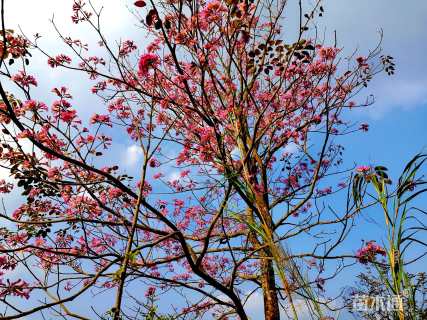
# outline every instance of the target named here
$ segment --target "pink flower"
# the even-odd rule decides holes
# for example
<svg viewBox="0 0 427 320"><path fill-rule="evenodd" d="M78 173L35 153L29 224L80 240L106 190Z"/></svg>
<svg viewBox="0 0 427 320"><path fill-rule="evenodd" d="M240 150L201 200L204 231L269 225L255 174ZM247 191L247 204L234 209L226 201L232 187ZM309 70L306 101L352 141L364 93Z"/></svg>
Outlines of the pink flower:
<svg viewBox="0 0 427 320"><path fill-rule="evenodd" d="M317 124L320 124L322 119L322 116L321 115L317 115L313 117L313 122Z"/></svg>
<svg viewBox="0 0 427 320"><path fill-rule="evenodd" d="M100 124L105 124L111 127L112 125L110 121L110 117L107 115L94 114L90 119L90 123L93 124L99 123Z"/></svg>
<svg viewBox="0 0 427 320"><path fill-rule="evenodd" d="M184 170L180 172L180 177L183 178L189 175L190 171L191 170L186 169L188 170Z"/></svg>
<svg viewBox="0 0 427 320"><path fill-rule="evenodd" d="M174 201L174 205L177 207L181 207L181 209L184 205L184 201L180 199L175 199Z"/></svg>
<svg viewBox="0 0 427 320"><path fill-rule="evenodd" d="M0 181L0 194L3 193L10 193L13 188L13 184L9 183L8 183L3 179L1 180Z"/></svg>
<svg viewBox="0 0 427 320"><path fill-rule="evenodd" d="M91 88L91 92L95 94L99 92L97 91L102 91L106 89L107 87L107 83L105 81L101 81L99 82Z"/></svg>
<svg viewBox="0 0 427 320"><path fill-rule="evenodd" d="M150 53L146 53L148 54L144 54L140 57L138 67L139 75L142 76L146 75L150 69L151 68L155 68L159 63L159 58L157 55Z"/></svg>
<svg viewBox="0 0 427 320"><path fill-rule="evenodd" d="M48 169L47 175L49 179L51 179L55 180L60 178L60 172L58 168L56 167L52 167Z"/></svg>
<svg viewBox="0 0 427 320"><path fill-rule="evenodd" d="M29 294L31 291L31 287L30 289L28 283L21 279L11 282L8 278L7 283L3 284L2 282L2 288L0 292L0 298L4 298L10 295L20 297L27 299L29 299Z"/></svg>
<svg viewBox="0 0 427 320"><path fill-rule="evenodd" d="M66 110L68 111L64 111L60 112L60 119L67 123L71 123L76 117L76 110Z"/></svg>
<svg viewBox="0 0 427 320"><path fill-rule="evenodd" d="M210 22L219 21L221 18L221 14L222 12L226 12L227 9L223 6L221 2L217 0L212 0L214 1L210 1L200 13L200 16L202 20L206 22Z"/></svg>
<svg viewBox="0 0 427 320"><path fill-rule="evenodd" d="M65 101L63 100L62 99L71 99L72 97L73 96L69 93L67 88L63 86L60 88L56 88L56 87L51 90L51 92L55 93L57 96L61 98L61 102L62 101Z"/></svg>
<svg viewBox="0 0 427 320"><path fill-rule="evenodd" d="M356 168L356 171L360 173L366 174L367 173L371 170L371 167L369 166L360 166Z"/></svg>
<svg viewBox="0 0 427 320"><path fill-rule="evenodd" d="M71 62L71 58L63 54L61 54L53 58L49 58L48 61L48 65L53 68L64 64L70 64Z"/></svg>
<svg viewBox="0 0 427 320"><path fill-rule="evenodd" d="M144 186L142 188L143 192L142 193L144 197L147 197L152 191L152 186L146 181L144 181ZM141 183L140 180L137 184L137 188L141 188Z"/></svg>
<svg viewBox="0 0 427 320"><path fill-rule="evenodd" d="M102 241L98 238L92 238L92 239L90 244L92 248L96 248L102 245Z"/></svg>
<svg viewBox="0 0 427 320"><path fill-rule="evenodd" d="M332 193L332 187L328 186L330 187L323 188L325 189L317 190L317 194L320 196L324 196Z"/></svg>
<svg viewBox="0 0 427 320"><path fill-rule="evenodd" d="M12 80L18 83L24 87L29 87L30 85L37 86L37 82L35 78L33 76L29 75L26 74L25 71L19 71L19 73L13 76L12 75Z"/></svg>
<svg viewBox="0 0 427 320"><path fill-rule="evenodd" d="M160 39L155 39L154 41L150 43L147 47L147 51L150 53L154 52L160 49L160 48L159 44L161 43Z"/></svg>
<svg viewBox="0 0 427 320"><path fill-rule="evenodd" d="M321 47L318 51L318 53L323 60L334 60L337 54L340 50L338 48L328 47Z"/></svg>
<svg viewBox="0 0 427 320"><path fill-rule="evenodd" d="M150 167L155 168L155 167L159 167L160 166L160 162L157 159L153 158L151 159L150 159L148 163Z"/></svg>
<svg viewBox="0 0 427 320"><path fill-rule="evenodd" d="M348 185L344 182L339 182L338 185L338 187L342 188L346 188L347 186Z"/></svg>
<svg viewBox="0 0 427 320"><path fill-rule="evenodd" d="M33 136L33 132L28 129L26 129L22 131L16 135L17 138L22 139L28 138Z"/></svg>
<svg viewBox="0 0 427 320"><path fill-rule="evenodd" d="M375 241L370 241L368 242L367 242L366 246L358 250L356 254L356 257L360 263L365 264L375 261L375 258L377 254L384 256L386 255L386 251L382 247L375 243Z"/></svg>
<svg viewBox="0 0 427 320"><path fill-rule="evenodd" d="M40 247L44 245L45 244L45 240L43 238L39 237L38 236L35 240L34 245L38 247Z"/></svg>
<svg viewBox="0 0 427 320"><path fill-rule="evenodd" d="M123 193L119 188L110 188L108 192L109 196L111 199L120 197Z"/></svg>
<svg viewBox="0 0 427 320"><path fill-rule="evenodd" d="M158 179L159 179L164 176L162 173L157 173L153 175L153 179L157 180Z"/></svg>
<svg viewBox="0 0 427 320"><path fill-rule="evenodd" d="M34 111L38 111L42 110L47 111L48 109L46 105L42 102L38 102L34 100L28 100L23 103L22 108L25 111L29 110Z"/></svg>
<svg viewBox="0 0 427 320"><path fill-rule="evenodd" d="M356 58L356 60L360 67L364 67L364 68L368 67L367 60L365 57L360 56Z"/></svg>
<svg viewBox="0 0 427 320"><path fill-rule="evenodd" d="M151 297L154 296L155 292L156 292L156 288L152 286L150 286L145 293L146 298L147 297Z"/></svg>
<svg viewBox="0 0 427 320"><path fill-rule="evenodd" d="M13 270L16 268L17 264L17 263L13 258L6 256L2 255L4 256L0 256L0 269L3 270ZM0 274L1 276L1 271Z"/></svg>
<svg viewBox="0 0 427 320"><path fill-rule="evenodd" d="M133 51L137 49L137 47L134 42L130 40L127 40L122 43L122 44L119 51L119 56L121 56L122 57L127 55Z"/></svg>

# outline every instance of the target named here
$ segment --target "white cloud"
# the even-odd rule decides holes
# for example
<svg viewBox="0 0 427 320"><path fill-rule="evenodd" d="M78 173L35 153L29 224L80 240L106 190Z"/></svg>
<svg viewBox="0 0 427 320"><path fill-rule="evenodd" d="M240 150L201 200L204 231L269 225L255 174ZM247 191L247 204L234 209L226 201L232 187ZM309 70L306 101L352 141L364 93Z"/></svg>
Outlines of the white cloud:
<svg viewBox="0 0 427 320"><path fill-rule="evenodd" d="M96 31L86 23L73 24L71 19L73 0L49 0L39 1L17 0L5 0L5 22L7 28L14 29L18 34L21 30L31 40L36 32L42 36L37 42L39 46L43 51L52 56L62 53L69 55L75 65L80 60L60 38L50 20L54 17L54 22L63 36L81 40L84 43L89 45L88 55L104 57L108 62L109 56L104 47L98 45L100 38ZM74 98L74 107L78 110L80 118L84 119L95 113L105 112L105 104L96 96L89 92L94 82L89 80L87 75L81 72L60 68L52 69L47 64L47 58L37 50L31 50L33 56L30 60L29 73L36 76L39 86L33 90L33 98L42 100L47 103L55 97L50 92L53 87L64 86L68 87ZM135 27L137 20L128 10L133 8L131 0L117 0L113 1L97 0L90 0L97 11L102 8L100 21L102 34L113 51L117 51L118 44L121 40L134 39L142 50L146 42L145 36L141 36L141 30ZM16 87L10 88L10 84L6 82L6 87L16 93ZM89 11L89 0L85 0L86 5Z"/></svg>
<svg viewBox="0 0 427 320"><path fill-rule="evenodd" d="M141 147L135 144L134 145L128 146L124 154L124 158L123 161L126 165L127 166L134 166L142 157L143 152L142 151Z"/></svg>
<svg viewBox="0 0 427 320"><path fill-rule="evenodd" d="M292 142L288 144L287 144L284 149L283 152L285 153L292 154L298 151L298 145Z"/></svg>
<svg viewBox="0 0 427 320"><path fill-rule="evenodd" d="M167 176L167 181L172 181L181 179L180 178L180 172L175 170L175 171L170 172Z"/></svg>
<svg viewBox="0 0 427 320"><path fill-rule="evenodd" d="M374 118L381 118L385 113L394 109L401 109L405 110L420 106L427 105L427 79L423 80L414 80L407 79L394 81L388 86L379 86L376 91L376 97L377 103L370 110L370 116ZM392 90L390 89L391 85L394 86Z"/></svg>
<svg viewBox="0 0 427 320"><path fill-rule="evenodd" d="M323 18L319 20L319 30L324 30L329 43L334 36L334 29L337 33L338 45L343 47L347 54L351 53L354 49L358 49L358 54L363 55L376 46L380 38L378 31L382 28L384 36L381 46L384 54L394 56L396 65L396 74L390 78L384 74L377 74L367 90L361 93L360 98L373 93L376 99L375 105L364 110L372 118L380 118L386 113L398 109L405 109L417 107L426 107L427 101L427 75L423 68L427 46L427 42L423 41L427 24L427 1L421 0L415 0L408 2L397 0L378 0L374 1L366 0L355 1L347 0L324 0L325 14Z"/></svg>
<svg viewBox="0 0 427 320"><path fill-rule="evenodd" d="M19 25L24 32L31 32L30 34L37 32L46 35L49 41L56 43L58 37L51 37L53 31L53 27L50 21L53 17L59 27L64 27L66 31L70 30L72 10L73 0L62 0L60 1L54 0L34 1L20 0L5 0L5 12L6 22L9 27L15 28ZM97 10L103 7L102 12L101 19L103 31L109 34L118 34L130 25L128 23L129 12L126 5L129 1L114 1L92 0L93 5ZM88 36L87 32L83 26L77 26L71 30L78 36ZM85 0L88 11L90 11L89 3Z"/></svg>

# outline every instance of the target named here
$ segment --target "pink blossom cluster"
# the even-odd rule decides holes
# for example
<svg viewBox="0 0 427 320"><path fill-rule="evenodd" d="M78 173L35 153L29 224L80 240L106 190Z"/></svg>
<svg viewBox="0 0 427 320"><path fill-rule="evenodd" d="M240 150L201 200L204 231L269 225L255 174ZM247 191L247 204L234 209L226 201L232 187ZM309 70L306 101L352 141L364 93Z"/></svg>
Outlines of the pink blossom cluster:
<svg viewBox="0 0 427 320"><path fill-rule="evenodd" d="M129 55L129 54L137 49L137 47L134 41L130 40L126 40L121 44L119 52L119 56L122 57Z"/></svg>
<svg viewBox="0 0 427 320"><path fill-rule="evenodd" d="M37 86L37 82L34 76L30 75L27 75L25 71L21 70L23 71L19 71L19 73L12 76L12 80L16 82L22 86L28 88L30 85Z"/></svg>
<svg viewBox="0 0 427 320"><path fill-rule="evenodd" d="M28 51L29 44L28 40L23 37L18 35L16 36L11 32L7 32L9 30L6 30L6 40L7 41L0 41L0 55L3 55L4 49L4 43L6 42L6 53L5 58L9 55L16 59L17 58L22 57L26 55Z"/></svg>
<svg viewBox="0 0 427 320"><path fill-rule="evenodd" d="M364 264L375 261L376 255L386 256L386 252L384 248L375 243L375 241L370 241L366 243L366 244L363 248L359 249L356 253L356 257L360 263Z"/></svg>
<svg viewBox="0 0 427 320"><path fill-rule="evenodd" d="M14 186L14 185L8 182L7 182L3 179L1 179L0 182L0 193L4 194L5 193L10 193L12 190Z"/></svg>
<svg viewBox="0 0 427 320"><path fill-rule="evenodd" d="M75 0L72 7L73 13L73 15L71 17L73 23L77 24L83 21L87 21L92 15L92 13L83 9L85 5L86 5L84 1L80 0Z"/></svg>
<svg viewBox="0 0 427 320"><path fill-rule="evenodd" d="M370 172L371 171L371 167L369 166L363 165L365 166L360 166L356 168L356 171L360 173L366 174Z"/></svg>
<svg viewBox="0 0 427 320"><path fill-rule="evenodd" d="M150 69L157 67L159 63L159 57L156 55L152 53L146 53L141 56L138 63L138 74L141 76L146 76Z"/></svg>
<svg viewBox="0 0 427 320"><path fill-rule="evenodd" d="M60 54L53 58L51 57L48 58L48 65L53 68L58 66L71 63L71 58L68 56L64 54Z"/></svg>

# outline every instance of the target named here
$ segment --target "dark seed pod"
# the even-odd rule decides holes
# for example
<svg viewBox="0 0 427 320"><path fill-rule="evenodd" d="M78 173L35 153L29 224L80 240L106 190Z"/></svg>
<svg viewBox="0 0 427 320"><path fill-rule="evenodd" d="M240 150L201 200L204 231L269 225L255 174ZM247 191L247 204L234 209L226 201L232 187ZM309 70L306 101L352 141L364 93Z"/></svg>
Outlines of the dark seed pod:
<svg viewBox="0 0 427 320"><path fill-rule="evenodd" d="M154 25L155 29L157 30L161 29L162 25L162 21L161 20L157 20Z"/></svg>
<svg viewBox="0 0 427 320"><path fill-rule="evenodd" d="M136 1L134 4L135 6L139 7L143 7L147 4L143 1Z"/></svg>
<svg viewBox="0 0 427 320"><path fill-rule="evenodd" d="M157 15L155 9L151 9L148 13L146 17L146 23L149 27L150 26L153 24L155 16Z"/></svg>
<svg viewBox="0 0 427 320"><path fill-rule="evenodd" d="M248 32L244 30L242 30L241 33L241 38L244 43L248 43L250 39L250 36Z"/></svg>

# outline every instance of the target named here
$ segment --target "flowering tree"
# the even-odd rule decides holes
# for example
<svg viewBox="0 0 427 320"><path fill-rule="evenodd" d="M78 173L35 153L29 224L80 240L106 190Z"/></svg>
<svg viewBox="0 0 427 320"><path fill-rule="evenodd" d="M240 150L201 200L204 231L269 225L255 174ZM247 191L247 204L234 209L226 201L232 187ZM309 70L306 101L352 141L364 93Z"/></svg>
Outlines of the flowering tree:
<svg viewBox="0 0 427 320"><path fill-rule="evenodd" d="M256 290L262 291L265 319L279 319L281 311L297 316L293 301L300 297L319 303L325 280L332 277L344 267L344 256L334 252L347 235L357 208L349 206L341 215L323 205L325 197L347 187L344 180L337 185L330 177L338 173L343 147L334 142L337 136L369 128L365 124L357 128L345 118L345 110L370 105L370 100L358 104L353 97L380 71L394 72L391 57L379 55L378 48L365 57L350 57L341 66L340 47L323 45L312 32L315 18L324 13L319 1L310 8L299 6L297 34L289 35L283 21L288 1L135 1L133 12L150 44L124 40L117 44L106 39L101 30L101 11L88 2L75 0L72 7L72 23L89 25L98 36L101 54L92 56L88 45L56 30L73 55L46 52L39 44L39 34L30 39L6 29L4 18L1 47L0 123L3 129L0 153L2 167L7 168L12 180L1 180L1 192L6 194L17 188L22 192L22 203L12 212L2 212L1 217L7 227L1 228L0 257L0 300L5 308L3 319L15 319L49 310L59 316L82 319L103 318L122 319L161 318L154 304L159 297L176 301L173 318L194 319L209 313L219 319L248 319L244 304ZM46 56L47 64L56 72L61 68L73 70L93 81L92 91L105 106L105 112L86 119L79 118L78 102L73 100L72 89L58 85L43 96L33 96L37 79L31 72L31 52L37 50ZM101 160L114 146L112 136L122 132L140 149L141 163L137 177L133 178L117 164L105 166ZM108 304L94 302L82 312L72 301L90 304L89 295L104 296ZM325 268L326 261L336 261L332 272ZM306 243L299 247L290 246L295 238ZM49 94L57 98L51 105L45 99ZM179 172L172 177L168 174L172 169ZM321 308L312 311L322 317Z"/></svg>

